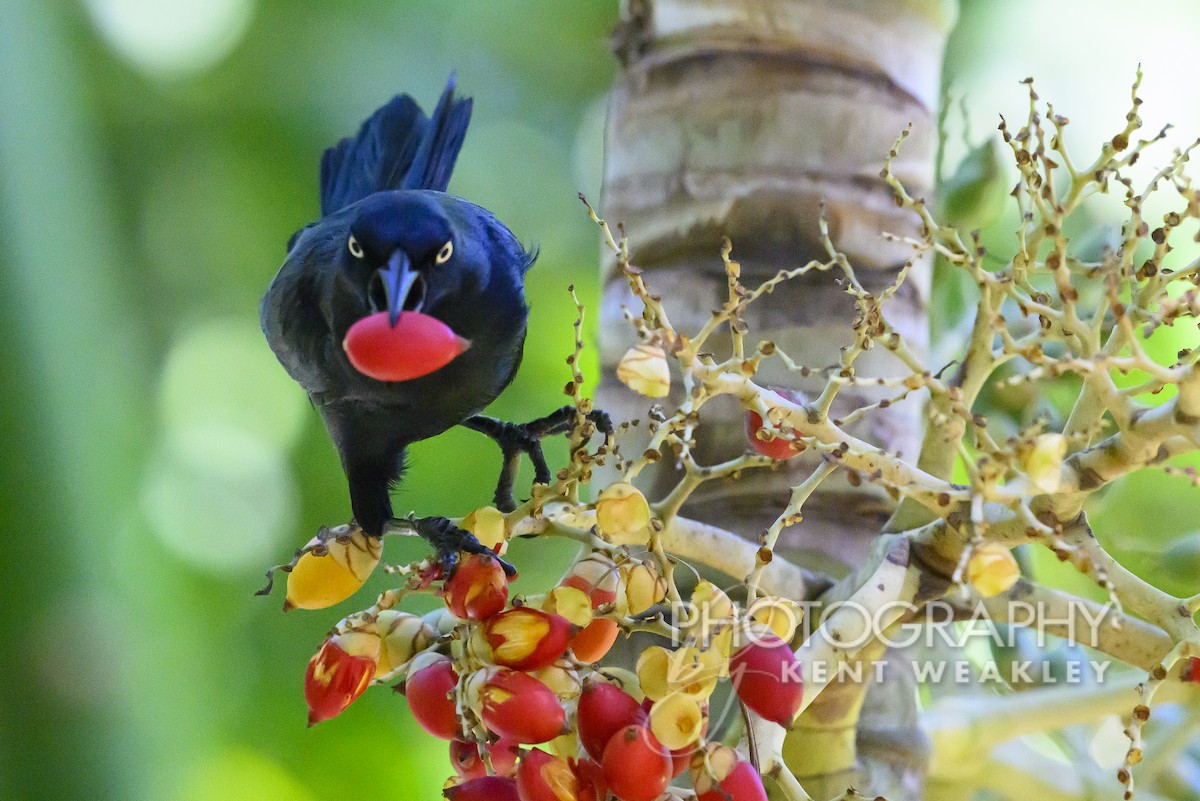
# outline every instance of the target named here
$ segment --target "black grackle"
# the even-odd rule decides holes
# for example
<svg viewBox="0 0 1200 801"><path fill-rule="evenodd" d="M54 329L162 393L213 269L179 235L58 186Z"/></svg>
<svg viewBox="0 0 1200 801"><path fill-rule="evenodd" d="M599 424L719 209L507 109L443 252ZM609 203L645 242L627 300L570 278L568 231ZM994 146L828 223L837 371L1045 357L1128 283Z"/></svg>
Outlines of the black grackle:
<svg viewBox="0 0 1200 801"><path fill-rule="evenodd" d="M512 482L521 453L532 457L538 482L550 482L538 439L569 428L573 406L522 427L477 415L512 381L521 360L528 315L522 280L537 256L522 246L509 229L485 209L445 192L470 119L471 99L455 99L453 76L429 118L407 94L395 97L366 120L356 137L344 139L323 154L320 180L321 218L297 232L289 243L287 258L261 301L261 324L269 344L288 373L308 391L334 441L347 477L354 519L368 535L380 536L393 515L389 491L402 475L406 446L462 424L493 437L501 446L505 462L495 500L505 509L513 508ZM419 312L441 321L471 346L439 370L405 381L379 381L355 370L342 348L346 332L359 319L387 310L393 327L402 312ZM443 518L413 519L413 527L436 547L449 572L457 551L482 552L483 546Z"/></svg>

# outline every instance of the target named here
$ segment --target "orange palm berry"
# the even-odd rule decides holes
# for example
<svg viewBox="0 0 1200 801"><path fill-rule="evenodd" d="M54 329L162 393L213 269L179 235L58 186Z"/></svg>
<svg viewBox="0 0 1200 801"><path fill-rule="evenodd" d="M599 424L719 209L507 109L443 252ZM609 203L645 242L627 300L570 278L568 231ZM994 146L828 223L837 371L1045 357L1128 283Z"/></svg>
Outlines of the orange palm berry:
<svg viewBox="0 0 1200 801"><path fill-rule="evenodd" d="M571 650L576 659L580 662L590 664L598 661L604 657L615 643L619 630L618 624L613 620L606 618L596 618L572 638L570 645Z"/></svg>

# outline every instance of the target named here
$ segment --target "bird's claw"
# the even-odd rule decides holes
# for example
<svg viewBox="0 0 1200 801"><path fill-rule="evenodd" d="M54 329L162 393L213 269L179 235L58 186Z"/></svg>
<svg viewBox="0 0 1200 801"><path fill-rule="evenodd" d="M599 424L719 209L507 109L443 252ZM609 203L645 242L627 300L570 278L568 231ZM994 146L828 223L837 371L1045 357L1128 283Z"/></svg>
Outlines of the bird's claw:
<svg viewBox="0 0 1200 801"><path fill-rule="evenodd" d="M528 454L534 469L533 483L547 485L551 482L552 476L542 451L541 440L549 436L570 433L575 419L576 409L574 405L566 405L547 416L522 424L514 424L483 416L474 416L463 424L492 438L501 447L503 464L494 497L495 507L504 512L512 512L517 506L513 490L521 454ZM585 415L605 437L614 433L610 416L602 410L594 410Z"/></svg>
<svg viewBox="0 0 1200 801"><path fill-rule="evenodd" d="M442 568L443 576L449 580L457 566L461 553L486 555L496 559L509 577L516 575L516 569L509 563L500 557L490 548L484 545L471 533L454 525L450 520L444 517L427 517L423 518L410 518L409 522L414 531L431 545Z"/></svg>

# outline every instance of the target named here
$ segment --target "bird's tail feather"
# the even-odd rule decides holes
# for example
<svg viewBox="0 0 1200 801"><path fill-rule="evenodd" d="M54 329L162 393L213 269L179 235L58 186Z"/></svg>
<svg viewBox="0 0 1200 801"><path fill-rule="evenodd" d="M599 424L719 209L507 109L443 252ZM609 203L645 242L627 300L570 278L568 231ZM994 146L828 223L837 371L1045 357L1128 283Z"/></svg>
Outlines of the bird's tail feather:
<svg viewBox="0 0 1200 801"><path fill-rule="evenodd" d="M397 95L365 121L356 136L346 138L323 153L320 186L322 216L328 215L376 192L394 189L446 189L469 122L471 107L470 99L454 99L455 80L452 74L431 119L427 117L418 104L408 95Z"/></svg>
<svg viewBox="0 0 1200 801"><path fill-rule="evenodd" d="M446 191L459 152L462 146L472 111L472 100L468 98L456 100L454 96L455 78L451 75L430 121L428 130L422 139L416 154L400 188L411 189L428 189Z"/></svg>

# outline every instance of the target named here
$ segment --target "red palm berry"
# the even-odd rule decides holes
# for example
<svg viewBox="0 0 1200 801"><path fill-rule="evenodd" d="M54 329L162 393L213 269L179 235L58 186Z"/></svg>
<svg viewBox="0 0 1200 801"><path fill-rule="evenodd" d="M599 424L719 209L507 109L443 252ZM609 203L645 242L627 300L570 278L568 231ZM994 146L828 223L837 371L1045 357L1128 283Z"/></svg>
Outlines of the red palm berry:
<svg viewBox="0 0 1200 801"><path fill-rule="evenodd" d="M416 312L401 312L394 327L390 322L389 313L385 311L364 317L350 326L342 343L350 363L361 373L377 380L393 382L409 380L429 374L444 366L466 350L470 343L458 335L444 323L430 316Z"/></svg>
<svg viewBox="0 0 1200 801"><path fill-rule="evenodd" d="M487 775L486 765L480 755L477 744L454 738L449 745L449 755L452 766L459 775L467 779L478 778ZM520 750L517 744L506 740L501 740L487 748L489 759L496 774L503 776L514 775Z"/></svg>
<svg viewBox="0 0 1200 801"><path fill-rule="evenodd" d="M608 791L601 766L593 760L584 758L580 759L573 758L568 760L572 767L579 783L579 801L604 801L608 796Z"/></svg>
<svg viewBox="0 0 1200 801"><path fill-rule="evenodd" d="M767 801L767 796L760 775L748 761L739 760L728 775L715 786L703 791L697 790L696 801Z"/></svg>
<svg viewBox="0 0 1200 801"><path fill-rule="evenodd" d="M763 418L755 412L748 411L746 417L746 431L747 437L753 449L758 453L777 460L787 460L806 450L802 443L765 433L761 433L763 429Z"/></svg>
<svg viewBox="0 0 1200 801"><path fill-rule="evenodd" d="M567 761L537 749L533 749L522 755L516 776L518 791L522 801L580 801L580 784L576 775Z"/></svg>
<svg viewBox="0 0 1200 801"><path fill-rule="evenodd" d="M680 775L689 768L693 755L697 748L693 745L687 747L670 751L671 769L671 775L672 779Z"/></svg>
<svg viewBox="0 0 1200 801"><path fill-rule="evenodd" d="M498 560L488 555L472 554L462 559L451 578L445 582L442 592L447 607L456 617L472 620L484 620L499 612L504 608L508 595L508 580Z"/></svg>
<svg viewBox="0 0 1200 801"><path fill-rule="evenodd" d="M310 659L305 676L304 693L308 711L308 722L310 726L337 716L364 692L375 673L376 661L379 651L379 638L352 632L346 637L335 636L326 640L319 651ZM374 642L374 653L351 653L360 649L354 646L361 641L365 643Z"/></svg>
<svg viewBox="0 0 1200 801"><path fill-rule="evenodd" d="M602 761L603 775L609 789L623 801L653 801L665 790L671 779L671 762L668 751L661 745L646 725L631 725L620 730L612 736L604 751Z"/></svg>
<svg viewBox="0 0 1200 801"><path fill-rule="evenodd" d="M803 696L803 685L800 665L791 649L771 633L759 636L735 652L730 662L729 674L738 697L748 707L765 719L788 726L800 707Z"/></svg>
<svg viewBox="0 0 1200 801"><path fill-rule="evenodd" d="M493 776L485 776L466 781L461 784L443 789L443 795L450 801L520 801L515 779L507 777Z"/></svg>
<svg viewBox="0 0 1200 801"><path fill-rule="evenodd" d="M1186 682L1200 683L1200 658L1194 657L1189 657L1184 666L1181 679Z"/></svg>
<svg viewBox="0 0 1200 801"><path fill-rule="evenodd" d="M416 671L410 674L404 684L404 692L411 712L418 723L425 731L436 737L449 740L458 736L459 728L456 705L453 695L458 683L458 677L449 659L440 656L425 664L415 663Z"/></svg>
<svg viewBox="0 0 1200 801"><path fill-rule="evenodd" d="M632 696L613 684L602 682L589 681L584 686L578 702L577 713L577 727L580 742L588 754L595 759L601 759L609 741L615 733L627 726L641 724L647 719L647 713Z"/></svg>
<svg viewBox="0 0 1200 801"><path fill-rule="evenodd" d="M565 712L557 696L546 685L529 675L505 668L496 668L483 683L480 693L482 705L482 717L485 727L501 737L523 744L534 744L546 742L565 732Z"/></svg>
<svg viewBox="0 0 1200 801"><path fill-rule="evenodd" d="M563 656L571 640L572 626L565 618L528 607L518 607L495 615L488 619L484 625L485 636L492 651L493 660L496 664L519 670L534 670L547 666Z"/></svg>

